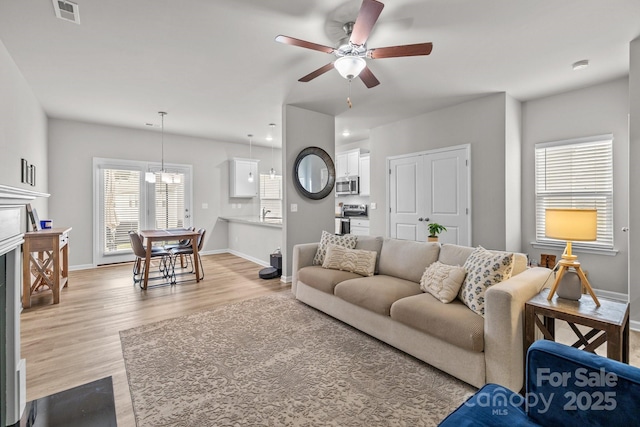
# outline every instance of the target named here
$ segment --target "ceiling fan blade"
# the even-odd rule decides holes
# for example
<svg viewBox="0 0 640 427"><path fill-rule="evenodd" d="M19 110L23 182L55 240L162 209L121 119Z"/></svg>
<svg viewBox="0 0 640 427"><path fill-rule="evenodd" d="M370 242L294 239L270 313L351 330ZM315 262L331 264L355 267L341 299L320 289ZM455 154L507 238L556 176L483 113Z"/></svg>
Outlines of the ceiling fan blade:
<svg viewBox="0 0 640 427"><path fill-rule="evenodd" d="M275 41L285 44L297 46L305 48L319 51L327 53L334 53L334 48L302 40L282 35L278 35L275 39Z"/></svg>
<svg viewBox="0 0 640 427"><path fill-rule="evenodd" d="M307 75L299 79L298 81L303 82L308 82L313 79L329 71L334 68L333 62L331 62Z"/></svg>
<svg viewBox="0 0 640 427"><path fill-rule="evenodd" d="M384 7L384 4L376 0L363 0L363 2L355 22L352 33L350 37L350 42L355 45L361 46L365 44L369 36L371 31Z"/></svg>
<svg viewBox="0 0 640 427"><path fill-rule="evenodd" d="M371 88L376 86L380 84L380 83L377 78L376 78L368 67L366 67L360 72L359 76L360 78L367 87L367 88Z"/></svg>
<svg viewBox="0 0 640 427"><path fill-rule="evenodd" d="M426 43L407 45L397 46L380 48L370 49L368 53L368 56L373 59L411 56L428 55L431 53L434 44L430 43Z"/></svg>

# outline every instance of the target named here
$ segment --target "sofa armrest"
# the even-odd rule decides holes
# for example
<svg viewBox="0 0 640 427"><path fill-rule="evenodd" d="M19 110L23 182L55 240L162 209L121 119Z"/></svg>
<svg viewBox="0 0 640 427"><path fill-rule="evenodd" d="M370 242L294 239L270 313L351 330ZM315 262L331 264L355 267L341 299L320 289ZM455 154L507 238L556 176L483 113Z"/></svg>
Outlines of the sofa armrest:
<svg viewBox="0 0 640 427"><path fill-rule="evenodd" d="M522 388L524 379L524 304L545 287L550 287L554 279L551 269L536 267L529 269L487 289L485 297L484 345L486 369L486 382L491 383L497 383L517 392Z"/></svg>
<svg viewBox="0 0 640 427"><path fill-rule="evenodd" d="M313 265L313 260L317 251L319 243L315 241L315 243L298 244L293 246L292 269L292 283L291 290L295 297L296 294L298 277L298 270L304 267Z"/></svg>

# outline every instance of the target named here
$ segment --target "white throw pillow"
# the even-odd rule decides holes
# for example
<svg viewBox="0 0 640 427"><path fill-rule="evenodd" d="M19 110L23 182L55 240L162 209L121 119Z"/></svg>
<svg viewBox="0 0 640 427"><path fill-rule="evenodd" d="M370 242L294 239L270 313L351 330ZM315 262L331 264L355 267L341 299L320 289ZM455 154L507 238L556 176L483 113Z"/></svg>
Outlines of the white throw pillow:
<svg viewBox="0 0 640 427"><path fill-rule="evenodd" d="M319 243L317 251L313 260L313 265L322 265L324 261L328 245L332 244L350 249L355 248L357 241L357 236L348 234L346 235L335 235L323 230L322 233L321 239Z"/></svg>
<svg viewBox="0 0 640 427"><path fill-rule="evenodd" d="M349 249L339 246L330 244L327 249L326 255L322 267L325 268L347 271L365 276L373 276L377 257L377 252L373 251L363 250Z"/></svg>
<svg viewBox="0 0 640 427"><path fill-rule="evenodd" d="M497 283L501 282L510 278L512 274L514 261L514 254L510 253L489 251L480 246L471 253L463 266L467 273L466 277L460 290L459 296L463 303L476 313L484 317L485 307L485 301L484 296L487 288Z"/></svg>
<svg viewBox="0 0 640 427"><path fill-rule="evenodd" d="M422 276L420 283L420 287L423 291L431 294L443 303L449 303L455 299L466 276L466 270L462 267L449 265L436 261L426 268Z"/></svg>

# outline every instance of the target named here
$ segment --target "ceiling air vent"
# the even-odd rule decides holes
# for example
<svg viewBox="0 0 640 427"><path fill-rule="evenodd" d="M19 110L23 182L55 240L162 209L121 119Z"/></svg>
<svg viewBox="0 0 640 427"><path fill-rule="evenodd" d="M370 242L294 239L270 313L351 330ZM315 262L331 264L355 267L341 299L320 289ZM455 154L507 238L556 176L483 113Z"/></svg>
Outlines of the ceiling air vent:
<svg viewBox="0 0 640 427"><path fill-rule="evenodd" d="M80 24L79 11L79 6L75 3L69 1L63 0L52 0L54 7L55 12L57 17L61 19Z"/></svg>

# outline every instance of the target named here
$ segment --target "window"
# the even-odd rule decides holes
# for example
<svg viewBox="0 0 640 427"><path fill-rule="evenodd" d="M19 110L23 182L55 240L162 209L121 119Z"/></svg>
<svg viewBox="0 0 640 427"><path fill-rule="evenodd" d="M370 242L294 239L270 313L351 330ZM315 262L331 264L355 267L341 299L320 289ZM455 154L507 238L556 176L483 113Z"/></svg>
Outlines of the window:
<svg viewBox="0 0 640 427"><path fill-rule="evenodd" d="M103 187L104 198L102 211L104 227L101 228L103 246L102 251L106 254L111 254L123 250L131 250L128 230L138 230L140 223L140 171L117 169L102 169Z"/></svg>
<svg viewBox="0 0 640 427"><path fill-rule="evenodd" d="M536 144L535 149L536 230L536 242L541 243L552 243L558 241L545 237L545 208L597 208L597 242L579 242L574 244L574 248L613 249L613 177L612 134L593 137L562 141Z"/></svg>
<svg viewBox="0 0 640 427"><path fill-rule="evenodd" d="M267 217L278 218L282 218L282 175L277 175L272 179L269 174L260 174L260 212L263 212L263 209L271 211L267 215Z"/></svg>

